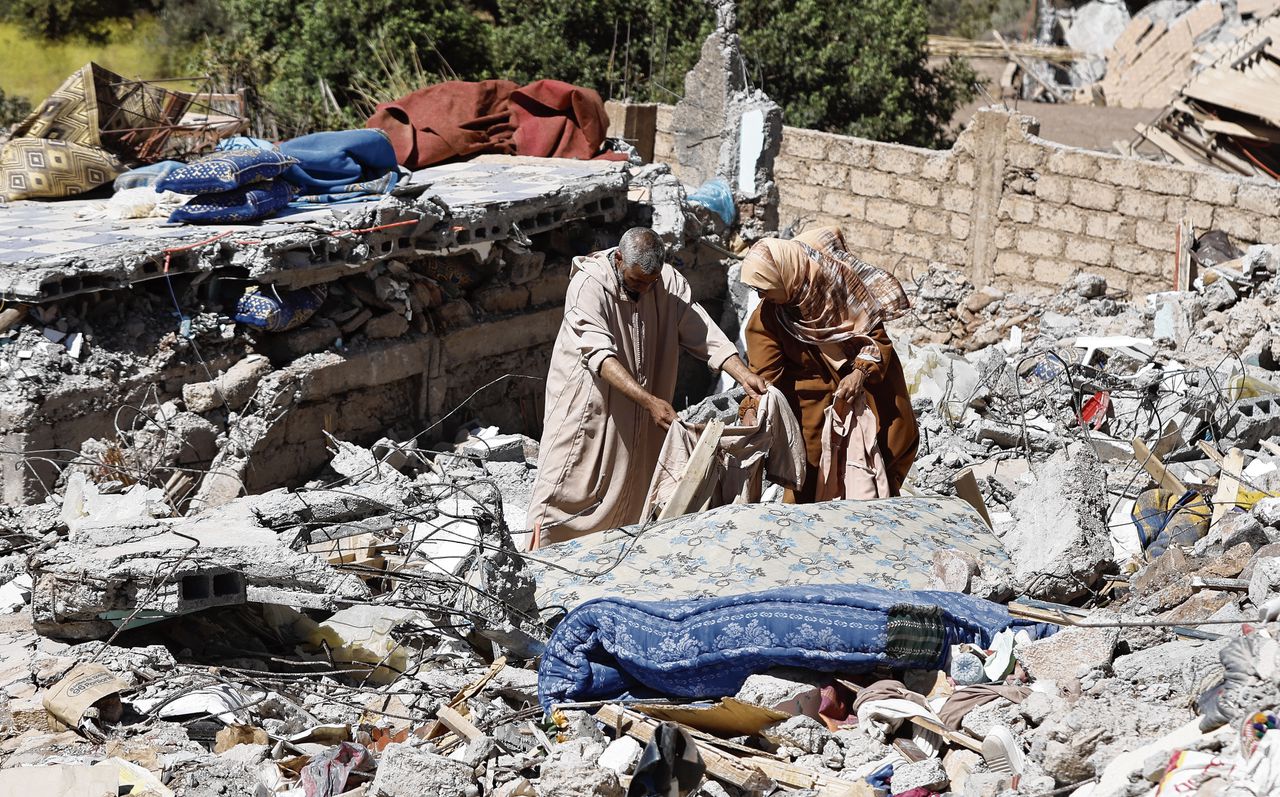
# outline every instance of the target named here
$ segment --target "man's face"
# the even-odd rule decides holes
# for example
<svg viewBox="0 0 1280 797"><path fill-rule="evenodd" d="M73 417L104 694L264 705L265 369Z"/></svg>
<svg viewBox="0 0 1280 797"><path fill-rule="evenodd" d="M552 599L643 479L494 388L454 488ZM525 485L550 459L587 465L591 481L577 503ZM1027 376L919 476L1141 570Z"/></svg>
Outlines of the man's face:
<svg viewBox="0 0 1280 797"><path fill-rule="evenodd" d="M630 293L637 295L642 295L648 292L657 281L661 279L661 271L650 274L646 274L639 268L623 262L620 256L617 255L619 268L625 286Z"/></svg>

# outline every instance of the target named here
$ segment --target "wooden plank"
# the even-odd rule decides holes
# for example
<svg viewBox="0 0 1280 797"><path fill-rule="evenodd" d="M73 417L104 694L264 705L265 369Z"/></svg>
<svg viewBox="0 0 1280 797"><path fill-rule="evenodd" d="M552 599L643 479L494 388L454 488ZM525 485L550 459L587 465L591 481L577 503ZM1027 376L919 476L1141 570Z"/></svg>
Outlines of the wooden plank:
<svg viewBox="0 0 1280 797"><path fill-rule="evenodd" d="M747 757L741 760L749 766L755 767L779 784L796 789L815 789L821 797L874 797L876 791L864 781L845 781L819 771L797 766L787 762L761 757Z"/></svg>
<svg viewBox="0 0 1280 797"><path fill-rule="evenodd" d="M447 705L456 711L466 710L466 702L479 693L487 683L506 667L506 657L498 657L485 674L468 686L458 691ZM424 731L422 738L427 739L433 739L447 732L447 727L438 717Z"/></svg>
<svg viewBox="0 0 1280 797"><path fill-rule="evenodd" d="M1229 450L1222 463L1217 489L1212 499L1213 507L1211 519L1211 525L1216 524L1224 517L1228 510L1235 507L1240 485L1239 479L1244 467L1244 454L1241 449L1233 447Z"/></svg>
<svg viewBox="0 0 1280 797"><path fill-rule="evenodd" d="M769 775L753 763L758 760L765 761L769 760L762 757L750 759L754 765L748 765L742 761L703 744L697 744L698 750L706 766L707 774L715 779L748 791L763 791L773 785ZM607 705L600 708L594 716L608 727L615 728L645 744L652 738L659 724L657 721L618 705Z"/></svg>
<svg viewBox="0 0 1280 797"><path fill-rule="evenodd" d="M658 520L682 516L704 509L714 484L709 484L724 429L724 422L713 418L706 425L689 458L686 468L670 498L660 511Z"/></svg>
<svg viewBox="0 0 1280 797"><path fill-rule="evenodd" d="M470 742L485 736L472 722L455 709L443 704L437 711L437 720L456 735Z"/></svg>
<svg viewBox="0 0 1280 797"><path fill-rule="evenodd" d="M1043 80L1021 57L1014 53L1002 35L997 30L992 30L993 36L1005 50L1009 57L1023 69L1024 74L1030 77L1039 84L1052 96L1059 102L1063 103L1067 101L1063 94L1054 86Z"/></svg>
<svg viewBox="0 0 1280 797"><path fill-rule="evenodd" d="M1151 452L1143 440L1135 437L1132 442L1134 450L1134 458L1149 474L1152 478L1161 488L1180 496L1187 492L1186 486L1166 468L1160 458Z"/></svg>
<svg viewBox="0 0 1280 797"><path fill-rule="evenodd" d="M1183 165L1199 167L1203 165L1200 160L1194 157L1188 150L1166 133L1151 125L1135 124L1134 129L1138 134L1158 147Z"/></svg>
<svg viewBox="0 0 1280 797"><path fill-rule="evenodd" d="M1018 603L1009 603L1008 608L1010 615L1017 618L1068 626L1076 625L1077 618L1065 613L1041 608L1028 606Z"/></svg>
<svg viewBox="0 0 1280 797"><path fill-rule="evenodd" d="M1194 230L1188 220L1184 217L1178 222L1176 230L1175 255L1175 291L1188 291L1192 289L1192 269L1191 248L1194 243Z"/></svg>
<svg viewBox="0 0 1280 797"><path fill-rule="evenodd" d="M1220 468L1223 466L1225 457L1219 452L1207 441L1203 440L1199 440L1196 445L1202 452Z"/></svg>
<svg viewBox="0 0 1280 797"><path fill-rule="evenodd" d="M994 528L978 484L971 468L966 468L957 474L953 479L953 486L957 495L968 503L977 511L989 528Z"/></svg>
<svg viewBox="0 0 1280 797"><path fill-rule="evenodd" d="M1240 592L1248 592L1250 580L1235 578L1218 578L1193 576L1191 580L1191 588L1193 592L1208 590Z"/></svg>

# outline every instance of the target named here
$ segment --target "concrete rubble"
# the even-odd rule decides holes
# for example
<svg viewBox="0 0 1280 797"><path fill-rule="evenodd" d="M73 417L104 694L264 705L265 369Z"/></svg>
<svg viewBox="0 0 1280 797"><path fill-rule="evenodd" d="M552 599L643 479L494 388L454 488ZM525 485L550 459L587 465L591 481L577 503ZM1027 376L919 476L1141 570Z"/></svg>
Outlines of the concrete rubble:
<svg viewBox="0 0 1280 797"><path fill-rule="evenodd" d="M676 793L708 797L809 796L1268 794L1280 788L1280 444L1280 246L1262 245L1202 267L1188 290L1133 296L1082 269L1051 295L981 286L938 264L909 283L913 314L890 324L923 433L908 499L948 498L981 526L983 550L960 549L956 531L912 578L1004 604L1015 618L1059 627L1043 639L1006 629L986 644L951 645L945 667L849 676L772 668L672 719L690 701L652 694L550 708L539 705L539 663L555 626L580 600L542 600L548 586L571 580L548 553L530 552L524 520L537 470L541 382L573 255L612 244L629 223L655 223L702 301L735 332L750 306L734 276L733 253L777 224L771 169L781 130L777 107L743 83L731 4L723 4L679 114L684 161L640 167L483 159L418 179L421 190L357 210L180 251L194 240L152 230L94 250L8 264L0 292L24 311L0 336L0 789L48 776L117 794L531 797ZM318 286L326 293L313 315L289 330L249 330L228 312L247 287L284 292ZM680 382L688 422L736 418L739 393L715 393L710 375L687 368ZM712 218L687 195L714 177L729 183L740 216L736 227ZM897 717L859 720L858 695L889 680L906 693ZM1103 40L1122 7L1097 2L1075 9L1072 37ZM777 512L778 582L833 577L787 558L787 512ZM634 529L622 530L632 570L647 574L669 564ZM87 671L95 689L72 716L55 699ZM992 698L943 723L948 697ZM635 599L672 598L633 587Z"/></svg>

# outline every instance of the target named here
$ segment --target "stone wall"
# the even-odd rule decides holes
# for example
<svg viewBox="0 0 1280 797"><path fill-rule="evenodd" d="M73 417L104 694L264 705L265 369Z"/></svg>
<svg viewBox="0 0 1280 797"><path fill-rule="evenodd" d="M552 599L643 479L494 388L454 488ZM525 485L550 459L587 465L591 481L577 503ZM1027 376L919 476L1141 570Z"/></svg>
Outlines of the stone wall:
<svg viewBox="0 0 1280 797"><path fill-rule="evenodd" d="M905 279L934 261L965 271L974 283L1055 289L1077 269L1103 274L1113 286L1140 293L1173 288L1176 224L1185 217L1197 230L1222 229L1237 243L1280 242L1280 185L1268 180L1235 176L1062 146L1039 138L1033 118L994 110L980 111L950 150L935 151L786 127L775 173L781 195L780 225L839 223L855 253ZM655 159L669 159L674 154L670 106L659 108Z"/></svg>

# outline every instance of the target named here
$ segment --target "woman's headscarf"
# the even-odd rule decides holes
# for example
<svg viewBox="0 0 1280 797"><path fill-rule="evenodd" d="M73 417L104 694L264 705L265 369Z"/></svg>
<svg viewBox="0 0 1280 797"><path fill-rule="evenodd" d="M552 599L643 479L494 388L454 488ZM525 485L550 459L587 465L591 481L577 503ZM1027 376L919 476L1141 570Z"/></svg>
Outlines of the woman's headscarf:
<svg viewBox="0 0 1280 797"><path fill-rule="evenodd" d="M787 240L772 238L763 239L754 245L743 262L740 279L746 285L763 290L781 289L786 295L786 305L776 305L779 322L797 340L822 347L826 356L835 364L844 362L838 344L866 336L879 324L903 316L909 309L909 302L899 281L890 274L851 255L846 251L839 228L827 227Z"/></svg>

